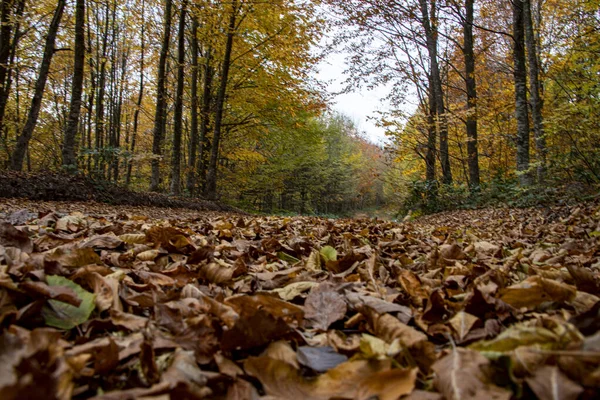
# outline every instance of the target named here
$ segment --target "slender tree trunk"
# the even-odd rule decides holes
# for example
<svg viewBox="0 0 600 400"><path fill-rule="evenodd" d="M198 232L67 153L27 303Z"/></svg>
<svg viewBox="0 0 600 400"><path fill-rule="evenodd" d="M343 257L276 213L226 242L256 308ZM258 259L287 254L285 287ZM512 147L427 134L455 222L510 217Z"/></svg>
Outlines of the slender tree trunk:
<svg viewBox="0 0 600 400"><path fill-rule="evenodd" d="M59 0L51 21L45 43L44 51L38 77L35 86L34 93L26 122L22 131L17 140L17 143L11 158L11 170L22 171L24 158L28 148L29 141L30 141L37 123L38 118L42 103L46 83L54 51L55 41L58 30L65 6L66 0Z"/></svg>
<svg viewBox="0 0 600 400"><path fill-rule="evenodd" d="M184 83L184 76L185 70L184 66L185 58L185 22L186 16L187 0L183 0L180 13L178 39L178 68L174 118L173 149L171 167L171 183L170 190L173 195L179 195L181 190L181 146L183 122L183 105Z"/></svg>
<svg viewBox="0 0 600 400"><path fill-rule="evenodd" d="M464 44L463 50L465 62L465 83L467 95L467 111L466 124L467 146L467 152L469 176L469 182L472 191L479 189L480 183L480 174L478 156L478 128L477 105L477 95L475 75L475 63L473 33L474 7L474 0L465 0L465 18L463 22L463 28Z"/></svg>
<svg viewBox="0 0 600 400"><path fill-rule="evenodd" d="M189 193L194 195L196 183L196 174L195 169L198 144L198 70L199 66L198 61L198 51L199 53L197 34L199 26L197 15L193 15L192 21L191 40L192 69L191 76L191 136L189 152L186 187Z"/></svg>
<svg viewBox="0 0 600 400"><path fill-rule="evenodd" d="M95 120L95 146L97 152L94 165L95 173L100 176L104 176L104 168L105 160L102 154L104 149L105 121L105 113L106 71L108 43L109 25L110 20L109 13L109 5L107 1L106 5L105 24L102 41L102 51L100 57L100 69L98 78Z"/></svg>
<svg viewBox="0 0 600 400"><path fill-rule="evenodd" d="M430 83L428 93L428 106L429 110L427 118L428 122L427 127L427 150L425 159L426 163L426 181L433 183L435 180L436 147L436 135L435 116L436 112L435 95L434 95L432 86Z"/></svg>
<svg viewBox="0 0 600 400"><path fill-rule="evenodd" d="M160 183L160 160L162 152L162 143L164 134L165 110L165 106L166 102L165 95L166 66L170 40L171 26L172 0L166 0L165 6L164 25L164 30L159 62L157 81L157 88L156 107L153 134L153 143L152 147L153 157L151 164L152 170L150 189L152 191L158 191Z"/></svg>
<svg viewBox="0 0 600 400"><path fill-rule="evenodd" d="M215 199L216 197L218 161L219 149L223 115L231 56L233 45L233 41L235 33L237 12L238 12L237 0L232 1L232 11L230 17L224 56L221 72L221 80L217 96L216 105L214 127L211 149L210 160L208 170L205 193L208 198Z"/></svg>
<svg viewBox="0 0 600 400"><path fill-rule="evenodd" d="M142 23L140 41L141 39L140 58L140 67L139 88L138 97L136 103L136 108L134 112L133 128L130 151L130 157L134 157L138 130L139 116L143 98L144 90L145 49L145 1L142 1L142 7L141 11ZM126 185L130 186L133 163L132 159L129 159L127 167L126 178Z"/></svg>
<svg viewBox="0 0 600 400"><path fill-rule="evenodd" d="M523 2L520 0L512 0L513 20L513 51L514 73L516 114L517 126L516 145L517 149L516 153L516 168L519 175L519 180L521 185L526 186L531 184L531 176L529 172L529 164L530 160L529 147L529 119L527 97L527 82L526 59L524 41L524 23Z"/></svg>
<svg viewBox="0 0 600 400"><path fill-rule="evenodd" d="M123 100L125 88L125 83L127 63L128 59L129 49L126 49L121 55L121 69L119 87L114 117L114 149L120 149L121 145L122 124L121 122L122 118ZM113 178L115 183L117 183L119 179L120 168L119 156L119 152L115 152L112 169L113 169ZM124 39L122 46L126 46Z"/></svg>
<svg viewBox="0 0 600 400"><path fill-rule="evenodd" d="M10 70L9 60L11 51L11 34L13 26L10 20L12 15L13 4L13 0L2 0L0 7L0 87L0 101L6 97L8 97L7 81ZM3 120L5 107L2 107L0 117L0 133L3 128Z"/></svg>
<svg viewBox="0 0 600 400"><path fill-rule="evenodd" d="M89 81L90 85L90 88L88 92L87 117L87 125L86 129L87 143L87 151L88 153L86 163L87 174L91 174L92 168L92 124L94 112L94 102L96 90L96 70L91 52L93 45L91 31L91 29L88 29L88 34L87 38L89 55L88 62L90 73ZM91 7L88 7L87 12L87 18L88 26L91 26L90 17L90 11Z"/></svg>
<svg viewBox="0 0 600 400"><path fill-rule="evenodd" d="M5 113L12 85L12 66L14 62L19 41L22 35L20 28L20 22L24 12L25 0L20 0L17 5L17 9L13 17L16 21L14 27L14 32L10 46L10 53L7 65L1 64L0 67L5 69L6 75L0 84L0 138L6 141L8 137L8 133L5 128L4 123ZM9 34L8 30L0 34L2 36L1 43L3 48L5 45L9 38L5 35Z"/></svg>
<svg viewBox="0 0 600 400"><path fill-rule="evenodd" d="M68 168L73 171L77 170L76 142L76 137L79 126L79 122L82 100L84 74L85 52L85 0L76 0L75 25L75 40L74 63L74 71L72 83L70 106L70 111L64 136L62 156L63 166Z"/></svg>
<svg viewBox="0 0 600 400"><path fill-rule="evenodd" d="M534 135L538 159L537 176L539 184L544 184L546 172L547 154L546 141L543 129L543 119L542 115L543 103L543 99L541 96L541 86L539 76L539 64L536 37L534 33L531 9L531 0L523 0L523 16L525 27L525 39L529 68L530 101Z"/></svg>
<svg viewBox="0 0 600 400"><path fill-rule="evenodd" d="M444 184L451 184L453 179L450 164L447 121L441 76L439 68L438 52L437 47L437 27L432 24L430 12L434 15L436 5L434 0L429 10L428 0L419 0L422 18L422 22L426 37L427 48L430 60L430 68L431 80L435 97L437 122L438 126L440 143L440 156L442 171L442 179Z"/></svg>
<svg viewBox="0 0 600 400"><path fill-rule="evenodd" d="M199 151L197 171L199 191L204 192L206 188L206 161L208 157L209 144L208 141L208 132L210 116L210 111L212 100L212 83L214 72L213 68L211 64L212 60L212 51L210 47L205 51L205 58L203 84L203 91L199 140Z"/></svg>

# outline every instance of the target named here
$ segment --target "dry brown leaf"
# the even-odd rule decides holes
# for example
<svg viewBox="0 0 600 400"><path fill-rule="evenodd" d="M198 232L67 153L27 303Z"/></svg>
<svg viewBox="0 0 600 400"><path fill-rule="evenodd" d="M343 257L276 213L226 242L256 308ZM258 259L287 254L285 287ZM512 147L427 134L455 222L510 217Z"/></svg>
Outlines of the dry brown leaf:
<svg viewBox="0 0 600 400"><path fill-rule="evenodd" d="M354 398L361 385L365 384L365 393L371 395L376 387L369 388L365 382L377 373L389 370L389 363L376 361L349 361L342 364L313 380L306 379L292 366L285 362L267 357L251 357L246 360L244 367L246 373L260 380L268 395L289 399L324 400L332 398Z"/></svg>
<svg viewBox="0 0 600 400"><path fill-rule="evenodd" d="M524 379L531 389L540 400L576 400L584 390L580 385L574 382L567 377L555 366L543 366L535 371L534 376Z"/></svg>
<svg viewBox="0 0 600 400"><path fill-rule="evenodd" d="M491 384L489 378L484 371L484 367L488 365L489 361L477 351L460 348L455 348L452 352L435 363L432 367L435 374L434 379L434 385L444 396L447 400L480 399L509 400L511 397L511 392Z"/></svg>
<svg viewBox="0 0 600 400"><path fill-rule="evenodd" d="M310 292L304 304L305 317L309 326L322 331L326 331L332 323L344 318L347 308L346 303L343 296L338 293L330 283L323 283L318 286L313 288Z"/></svg>
<svg viewBox="0 0 600 400"><path fill-rule="evenodd" d="M499 295L500 299L506 303L514 307L519 308L523 307L532 308L536 307L545 302L566 302L574 299L576 295L576 289L569 285L559 282L542 278L538 276L532 276L517 284L500 290Z"/></svg>
<svg viewBox="0 0 600 400"><path fill-rule="evenodd" d="M464 340L464 339L475 325L477 323L481 320L476 317L463 311L458 312L449 322L452 327L457 335L457 339L460 341Z"/></svg>

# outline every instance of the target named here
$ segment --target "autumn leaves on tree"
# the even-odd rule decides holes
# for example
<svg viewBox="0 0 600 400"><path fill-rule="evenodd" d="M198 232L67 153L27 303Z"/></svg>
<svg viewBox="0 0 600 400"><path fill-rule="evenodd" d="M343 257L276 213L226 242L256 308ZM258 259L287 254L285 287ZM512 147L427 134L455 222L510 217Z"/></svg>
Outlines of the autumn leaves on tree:
<svg viewBox="0 0 600 400"><path fill-rule="evenodd" d="M465 184L475 191L495 181L517 178L522 186L548 183L549 173L554 182L566 179L598 183L598 164L589 162L593 150L581 144L591 136L598 138L598 130L583 132L572 126L560 126L555 123L566 107L588 122L598 117L582 111L596 102L597 88L591 83L593 72L598 70L598 58L594 51L597 40L598 2L546 1L517 0L508 2L481 0L418 0L403 2L373 1L328 2L336 12L339 31L336 43L341 44L351 57L352 63L347 70L354 78L349 81L351 88L368 82L374 85L384 82L391 88L392 107L384 113L383 124L392 138L397 162L412 179L446 183ZM574 57L582 61L571 74L565 71L569 62L563 57ZM416 102L417 109L406 118L406 104ZM580 33L578 39L565 33L571 28Z"/></svg>
<svg viewBox="0 0 600 400"><path fill-rule="evenodd" d="M428 200L438 202L437 192L468 189L473 195L505 183L547 186L568 182L600 183L598 95L598 0L579 2L567 0L497 2L490 0L333 1L169 0L38 1L3 0L0 9L0 161L5 169L34 171L63 169L142 190L218 198L263 211L286 208L308 212L374 206L423 182ZM386 148L369 144L348 119L327 112L323 86L313 78L325 32L333 45L326 49L347 54L347 90L385 85L391 89L378 121L390 138ZM340 140L341 152L332 147L332 139Z"/></svg>

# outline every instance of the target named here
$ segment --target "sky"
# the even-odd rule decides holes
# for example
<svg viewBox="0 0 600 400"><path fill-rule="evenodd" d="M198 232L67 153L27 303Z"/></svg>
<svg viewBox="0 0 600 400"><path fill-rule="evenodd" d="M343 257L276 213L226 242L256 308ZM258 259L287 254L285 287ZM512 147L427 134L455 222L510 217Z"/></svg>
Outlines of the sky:
<svg viewBox="0 0 600 400"><path fill-rule="evenodd" d="M338 95L333 98L333 109L351 118L357 126L359 131L364 131L367 138L374 143L378 144L382 144L386 142L385 129L376 126L376 121L367 119L370 117L377 117L376 110L386 110L385 105L379 100L386 96L388 90L384 87L378 87L372 90L364 88L357 90L359 91ZM346 68L345 65L344 54L336 53L329 54L317 67L318 69L316 76L321 82L328 83L327 88L329 93L333 94L342 88L342 83L346 77L343 72Z"/></svg>

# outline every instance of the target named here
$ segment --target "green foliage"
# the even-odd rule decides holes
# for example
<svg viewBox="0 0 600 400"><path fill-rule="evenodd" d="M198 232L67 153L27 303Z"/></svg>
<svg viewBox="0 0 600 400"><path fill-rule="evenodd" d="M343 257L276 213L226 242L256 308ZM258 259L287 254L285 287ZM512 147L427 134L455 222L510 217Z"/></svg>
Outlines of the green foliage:
<svg viewBox="0 0 600 400"><path fill-rule="evenodd" d="M488 183L483 184L479 189L471 191L466 185L441 185L436 181L429 182L422 180L416 180L411 182L409 194L400 205L398 214L399 218L409 213L413 217L424 214L428 214L456 209L474 209L488 207L527 207L547 205L557 203L576 202L596 198L598 194L598 187L571 183L562 186L552 187L541 185L526 187L521 186L516 178L506 180L500 173L495 179Z"/></svg>
<svg viewBox="0 0 600 400"><path fill-rule="evenodd" d="M351 121L341 115L329 115L321 118L305 113L295 118L290 118L283 127L274 126L256 142L245 144L251 147L243 151L238 149L236 154L245 154L245 159L230 157L223 170L223 187L224 197L237 200L236 205L244 209L283 215L290 212L303 214L337 216L350 214L353 210L382 204L385 200L383 192L383 182L378 179L384 168L381 149L360 137Z"/></svg>

